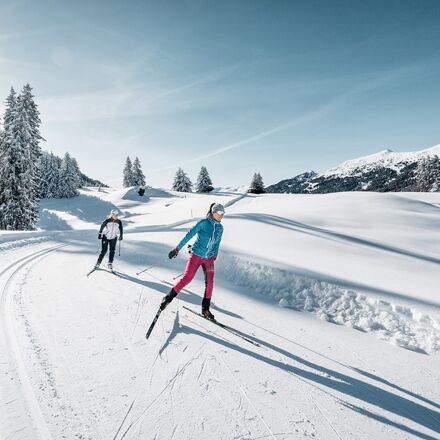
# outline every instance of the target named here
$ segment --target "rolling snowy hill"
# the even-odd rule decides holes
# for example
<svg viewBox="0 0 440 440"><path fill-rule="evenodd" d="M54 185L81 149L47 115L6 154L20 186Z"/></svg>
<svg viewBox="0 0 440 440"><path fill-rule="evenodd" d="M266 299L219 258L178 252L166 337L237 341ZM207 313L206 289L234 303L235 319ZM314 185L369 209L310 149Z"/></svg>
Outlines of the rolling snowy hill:
<svg viewBox="0 0 440 440"><path fill-rule="evenodd" d="M104 190L85 189L74 199L42 201L39 230L31 233L0 232L0 283L2 324L0 334L0 438L9 440L60 439L176 439L180 440L283 439L440 439L440 274L440 193L349 193L304 195L272 194L258 196L223 190L210 195L167 192L150 188L142 198L134 190ZM182 272L188 257L183 251L175 261L166 256L198 218L203 217L211 201L226 204L225 229L220 255L217 260L213 311L218 319L259 344L259 348L188 312L183 305L198 311L205 284L201 273L163 313L148 342L144 336L162 298ZM85 277L97 257L99 225L113 207L121 211L126 234L115 262L117 277L103 269Z"/></svg>

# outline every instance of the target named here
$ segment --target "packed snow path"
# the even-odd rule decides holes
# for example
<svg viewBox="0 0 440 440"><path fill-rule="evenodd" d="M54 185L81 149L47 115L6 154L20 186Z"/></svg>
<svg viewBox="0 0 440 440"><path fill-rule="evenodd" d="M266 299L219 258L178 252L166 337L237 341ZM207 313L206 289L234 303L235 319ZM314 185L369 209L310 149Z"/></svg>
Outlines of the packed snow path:
<svg viewBox="0 0 440 440"><path fill-rule="evenodd" d="M275 439L440 439L440 364L436 346L413 336L415 347L367 328L348 328L352 315L360 314L356 301L363 302L373 309L370 319L376 319L376 305L391 322L396 313L417 331L414 315L419 309L425 317L426 338L436 338L437 298L429 298L429 280L424 280L424 290L415 292L413 298L394 280L383 280L381 293L377 279L367 286L361 275L347 274L345 286L330 283L340 276L330 267L317 235L304 240L319 252L328 272L314 277L311 265L299 274L284 264L270 264L258 250L261 244L274 260L274 249L282 239L289 246L290 234L298 236L297 247L303 239L303 232L286 230L279 236L278 227L266 222L259 230L255 225L253 204L265 198L243 198L226 193L210 197L194 196L183 199L161 196L142 205L124 197L100 200L97 204L120 206L123 211L127 230L121 257L116 259L117 277L103 268L85 277L96 258L96 230L91 230L87 217L77 224L70 222L75 209L65 209L66 216L55 223L72 225L62 233L47 231L31 237L16 237L1 245L0 278L2 325L0 339L1 402L0 437L8 439ZM187 220L201 216L212 198L231 202L225 222L230 241L225 235L224 252L219 258L213 310L217 318L259 344L258 348L186 311L183 304L198 311L204 283L200 274L162 314L148 342L144 336L162 298L185 267L186 255L170 262L165 255L192 223ZM357 242L350 256L366 263L370 253L385 252ZM438 256L433 252L416 267L428 275ZM393 257L404 265L413 257L387 255L382 256L391 271L395 270ZM394 242L389 235L387 244L418 254L422 253L403 241ZM318 319L330 298L340 298L332 303L332 318ZM266 228L273 229L269 240L254 244L254 235L268 234ZM307 288L313 302L306 306L299 293ZM316 234L324 234L329 225L314 225ZM373 239L360 232L355 236L371 243ZM146 266L155 266L140 276L134 274ZM310 258L304 248L298 249L306 261ZM346 258L338 253L338 242L332 258ZM334 233L349 235L349 227ZM286 286L294 284L297 290L286 291ZM363 269L371 274L372 267L366 264ZM278 214L273 207L271 221Z"/></svg>

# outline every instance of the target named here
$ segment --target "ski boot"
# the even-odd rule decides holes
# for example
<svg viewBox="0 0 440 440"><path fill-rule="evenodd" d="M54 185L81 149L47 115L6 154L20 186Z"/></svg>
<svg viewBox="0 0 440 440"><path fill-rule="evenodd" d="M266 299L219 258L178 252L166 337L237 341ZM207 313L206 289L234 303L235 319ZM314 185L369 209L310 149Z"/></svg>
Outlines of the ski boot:
<svg viewBox="0 0 440 440"><path fill-rule="evenodd" d="M110 261L107 265L108 269L113 272L113 263L111 262Z"/></svg>
<svg viewBox="0 0 440 440"><path fill-rule="evenodd" d="M172 300L177 296L177 292L174 291L174 287L166 296L164 296L160 305L160 309L163 311Z"/></svg>
<svg viewBox="0 0 440 440"><path fill-rule="evenodd" d="M202 315L207 319L211 320L215 320L215 319L214 315L210 312L210 299L204 298L202 302Z"/></svg>

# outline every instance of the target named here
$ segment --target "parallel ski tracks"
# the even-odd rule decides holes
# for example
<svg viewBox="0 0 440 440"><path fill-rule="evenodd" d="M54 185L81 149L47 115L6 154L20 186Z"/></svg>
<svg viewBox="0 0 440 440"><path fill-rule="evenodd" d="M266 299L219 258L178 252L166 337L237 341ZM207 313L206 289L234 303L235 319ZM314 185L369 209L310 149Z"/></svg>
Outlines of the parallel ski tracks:
<svg viewBox="0 0 440 440"><path fill-rule="evenodd" d="M67 244L58 244L34 252L27 255L14 261L4 268L0 273L0 312L2 323L0 330L3 334L6 346L5 355L9 357L9 364L14 365L15 373L19 380L21 387L17 387L17 393L22 395L23 402L30 413L26 415L30 418L30 425L35 426L40 438L45 440L49 440L53 438L51 435L41 410L37 397L34 392L33 387L27 372L25 360L23 356L17 336L16 329L16 323L11 309L13 302L13 298L9 289L13 280L27 265L41 259L62 248L68 246Z"/></svg>

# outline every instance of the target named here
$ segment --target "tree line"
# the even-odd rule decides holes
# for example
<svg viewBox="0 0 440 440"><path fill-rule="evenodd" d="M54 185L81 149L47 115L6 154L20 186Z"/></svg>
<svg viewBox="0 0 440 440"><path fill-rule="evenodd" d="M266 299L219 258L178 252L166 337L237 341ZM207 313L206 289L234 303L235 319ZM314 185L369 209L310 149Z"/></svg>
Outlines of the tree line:
<svg viewBox="0 0 440 440"><path fill-rule="evenodd" d="M142 170L141 164L137 156L132 163L130 157L127 157L123 171L123 187L131 187L136 186L141 187L145 187L145 176ZM194 188L194 185L189 177L182 168L179 167L175 175L172 187L172 191L183 192L192 192ZM202 166L198 175L194 190L198 193L208 193L214 190L212 180L206 167ZM256 172L253 176L248 192L250 193L261 194L266 192L261 174Z"/></svg>
<svg viewBox="0 0 440 440"><path fill-rule="evenodd" d="M178 168L173 181L172 190L180 192L192 192L194 186L191 180L182 168ZM214 188L211 178L206 167L202 166L197 178L195 189L197 193L210 193ZM265 189L262 177L260 173L254 173L248 192L251 193L260 194L265 193Z"/></svg>
<svg viewBox="0 0 440 440"><path fill-rule="evenodd" d="M7 230L30 230L34 229L38 220L39 202L41 198L60 198L77 196L79 188L91 181L88 177L82 174L76 160L67 153L62 159L52 153L42 151L40 144L43 139L40 132L41 122L39 112L32 93L32 87L27 83L18 94L12 87L6 100L2 127L0 127L0 229Z"/></svg>

